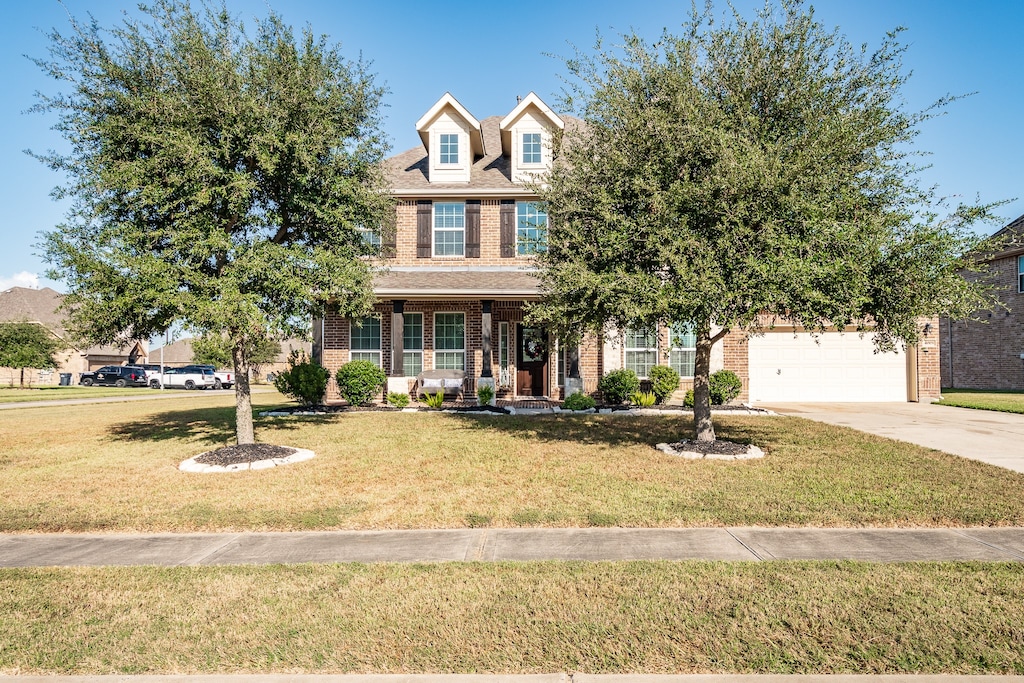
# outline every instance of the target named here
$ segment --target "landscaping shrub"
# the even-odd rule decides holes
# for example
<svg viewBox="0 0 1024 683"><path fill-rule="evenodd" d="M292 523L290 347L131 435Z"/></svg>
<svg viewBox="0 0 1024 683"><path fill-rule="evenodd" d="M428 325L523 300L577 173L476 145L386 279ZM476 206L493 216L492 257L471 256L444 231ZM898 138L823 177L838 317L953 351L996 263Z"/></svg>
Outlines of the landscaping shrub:
<svg viewBox="0 0 1024 683"><path fill-rule="evenodd" d="M563 409L568 410L586 410L594 408L596 404L595 400L591 397L580 392L575 392L566 398L563 403Z"/></svg>
<svg viewBox="0 0 1024 683"><path fill-rule="evenodd" d="M424 401L429 408L438 409L442 408L444 397L444 390L438 390L435 394L425 393L424 396Z"/></svg>
<svg viewBox="0 0 1024 683"><path fill-rule="evenodd" d="M637 391L630 395L630 400L635 406L646 408L654 406L657 401L656 395L652 392L647 392Z"/></svg>
<svg viewBox="0 0 1024 683"><path fill-rule="evenodd" d="M387 401L389 405L399 408L404 408L408 406L410 402L410 398L408 394L399 392L388 392L387 397Z"/></svg>
<svg viewBox="0 0 1024 683"><path fill-rule="evenodd" d="M351 405L361 405L367 403L375 397L379 395L386 381L386 376L381 368L366 360L354 360L340 367L336 374L336 379L341 396Z"/></svg>
<svg viewBox="0 0 1024 683"><path fill-rule="evenodd" d="M479 405L489 405L494 398L495 394L494 388L488 384L482 384L477 389L477 396Z"/></svg>
<svg viewBox="0 0 1024 683"><path fill-rule="evenodd" d="M734 372L727 370L721 370L712 374L709 379L709 386L712 405L724 405L739 395L742 387L741 381ZM694 403L694 393L692 389L686 391L683 403L684 407L692 408Z"/></svg>
<svg viewBox="0 0 1024 683"><path fill-rule="evenodd" d="M732 371L723 369L711 374L709 385L712 404L717 405L724 405L738 396L742 388L742 383L738 376Z"/></svg>
<svg viewBox="0 0 1024 683"><path fill-rule="evenodd" d="M330 375L328 370L310 359L302 352L293 350L288 359L289 369L280 373L274 379L274 387L282 393L306 405L313 405L322 403L325 395Z"/></svg>
<svg viewBox="0 0 1024 683"><path fill-rule="evenodd" d="M615 404L620 404L624 402L635 392L639 391L640 383L635 371L627 369L612 370L599 380L598 387L606 403Z"/></svg>
<svg viewBox="0 0 1024 683"><path fill-rule="evenodd" d="M660 404L665 403L679 387L680 376L672 367L658 365L651 368L649 372L649 378L651 385L651 392L656 396L656 402Z"/></svg>

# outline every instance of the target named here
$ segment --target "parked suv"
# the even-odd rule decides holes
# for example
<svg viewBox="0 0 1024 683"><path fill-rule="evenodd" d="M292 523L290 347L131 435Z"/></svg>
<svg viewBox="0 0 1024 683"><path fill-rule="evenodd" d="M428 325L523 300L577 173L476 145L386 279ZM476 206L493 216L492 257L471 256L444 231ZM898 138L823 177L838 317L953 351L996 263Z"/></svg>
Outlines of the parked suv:
<svg viewBox="0 0 1024 683"><path fill-rule="evenodd" d="M182 368L166 368L162 377L158 372L150 378L149 383L150 388L158 389L162 386L168 388L183 388L187 390L213 388L215 381L213 370L184 367Z"/></svg>
<svg viewBox="0 0 1024 683"><path fill-rule="evenodd" d="M119 387L136 386L147 386L146 372L143 368L136 366L104 366L93 372L81 373L79 384L84 386L101 385L110 385Z"/></svg>

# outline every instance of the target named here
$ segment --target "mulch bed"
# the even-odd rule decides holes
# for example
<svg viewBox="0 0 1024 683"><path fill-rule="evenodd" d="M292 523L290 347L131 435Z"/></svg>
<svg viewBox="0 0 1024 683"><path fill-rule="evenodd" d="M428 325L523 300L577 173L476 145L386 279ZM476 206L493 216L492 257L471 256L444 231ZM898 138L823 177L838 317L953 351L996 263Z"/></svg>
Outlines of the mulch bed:
<svg viewBox="0 0 1024 683"><path fill-rule="evenodd" d="M203 464L224 466L241 463L250 463L263 460L286 457L295 453L297 449L267 444L257 443L256 444L234 445L220 448L203 454L195 458L196 462Z"/></svg>
<svg viewBox="0 0 1024 683"><path fill-rule="evenodd" d="M679 442L670 443L667 445L679 452L692 452L699 453L703 455L724 455L733 456L746 454L749 448L749 444L742 444L724 440L718 440L711 442L704 442L692 440L683 440Z"/></svg>

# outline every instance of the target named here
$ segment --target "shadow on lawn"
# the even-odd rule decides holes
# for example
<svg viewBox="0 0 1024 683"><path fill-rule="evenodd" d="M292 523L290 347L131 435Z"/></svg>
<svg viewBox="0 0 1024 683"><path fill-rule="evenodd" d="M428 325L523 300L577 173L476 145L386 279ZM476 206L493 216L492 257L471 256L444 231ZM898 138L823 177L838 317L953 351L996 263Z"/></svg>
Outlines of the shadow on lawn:
<svg viewBox="0 0 1024 683"><path fill-rule="evenodd" d="M129 421L113 426L111 432L115 439L127 441L162 441L199 438L215 444L233 443L235 438L235 407L231 406L168 411ZM274 431L294 430L304 425L326 424L332 420L329 416L296 416L286 421L274 421ZM254 417L257 440L260 434L261 418ZM258 412L272 410L267 406L259 406Z"/></svg>
<svg viewBox="0 0 1024 683"><path fill-rule="evenodd" d="M628 417L595 415L589 416L567 416L493 417L457 416L460 423L468 429L482 430L544 442L569 442L617 447L637 445L649 445L695 438L692 415L684 416L646 416ZM717 438L748 444L763 440L762 430L753 425L735 424L727 425L716 419L715 426Z"/></svg>

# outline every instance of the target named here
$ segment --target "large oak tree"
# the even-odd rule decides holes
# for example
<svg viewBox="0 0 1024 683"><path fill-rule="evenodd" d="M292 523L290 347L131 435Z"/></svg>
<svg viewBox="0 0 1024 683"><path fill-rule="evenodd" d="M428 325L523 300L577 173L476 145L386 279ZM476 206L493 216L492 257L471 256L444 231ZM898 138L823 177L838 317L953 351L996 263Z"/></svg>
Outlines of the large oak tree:
<svg viewBox="0 0 1024 683"><path fill-rule="evenodd" d="M917 340L919 316L938 314L964 315L982 306L983 291L958 275L975 240L967 226L988 214L988 207L961 206L941 220L935 212L941 202L918 182L914 141L920 123L942 109L949 97L920 113L906 112L900 94L907 79L897 32L887 36L877 50L855 49L837 32L824 29L800 2L769 3L750 21L735 12L721 20L696 9L678 36L665 32L655 44L628 34L619 48L597 47L569 58L563 105L582 120L555 142L556 161L551 173L536 188L551 218L546 250L538 255L544 300L530 314L566 334L586 327L601 332L609 325L646 329L660 321L689 322L696 329L695 422L697 440L714 441L708 382L712 346L732 329L758 334L774 319L816 332L852 325L871 332L881 352Z"/></svg>
<svg viewBox="0 0 1024 683"><path fill-rule="evenodd" d="M160 333L176 324L199 334L223 334L230 342L236 383L238 443L254 442L248 374L254 340L301 334L330 301L344 315L360 315L372 304L371 273L360 228L383 226L393 209L379 165L385 151L379 120L382 92L364 63L345 60L337 47L307 29L297 36L275 13L255 23L252 35L222 5L193 8L186 2L161 0L140 8L142 20L127 19L109 30L73 19L70 32L50 34L50 58L36 61L46 73L66 85L64 92L41 95L37 110L55 113L71 151L37 155L68 180L54 195L73 201L66 222L45 235L43 246L53 277L65 280L73 330L92 343L115 343Z"/></svg>

